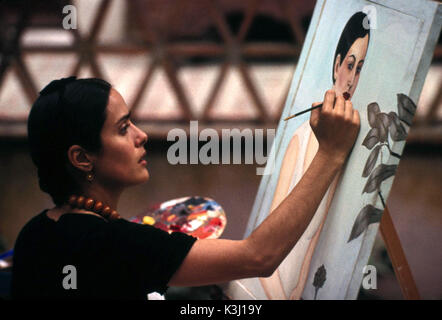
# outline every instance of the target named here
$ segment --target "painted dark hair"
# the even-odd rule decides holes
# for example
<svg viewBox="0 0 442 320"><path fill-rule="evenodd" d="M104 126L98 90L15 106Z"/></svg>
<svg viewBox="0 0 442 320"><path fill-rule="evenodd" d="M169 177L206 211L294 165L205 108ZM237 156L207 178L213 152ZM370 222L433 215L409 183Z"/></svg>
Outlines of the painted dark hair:
<svg viewBox="0 0 442 320"><path fill-rule="evenodd" d="M79 145L89 152L99 152L101 148L101 131L106 118L106 112L111 86L108 82L100 79L77 79L71 77L53 81L43 89L33 105L28 118L28 139L31 158L38 170L39 185L41 190L49 194L56 205L61 205L66 202L70 194L81 191L72 174L81 174L80 170L76 169L70 164L67 154L69 147L75 144Z"/></svg>
<svg viewBox="0 0 442 320"><path fill-rule="evenodd" d="M334 69L337 56L340 54L341 58L340 65L341 65L350 48L355 41L359 38L364 38L368 33L368 40L370 40L370 28L365 28L364 19L368 22L368 17L365 13L361 12L357 12L349 19L342 32L335 53L332 66L332 80L335 84L334 73Z"/></svg>

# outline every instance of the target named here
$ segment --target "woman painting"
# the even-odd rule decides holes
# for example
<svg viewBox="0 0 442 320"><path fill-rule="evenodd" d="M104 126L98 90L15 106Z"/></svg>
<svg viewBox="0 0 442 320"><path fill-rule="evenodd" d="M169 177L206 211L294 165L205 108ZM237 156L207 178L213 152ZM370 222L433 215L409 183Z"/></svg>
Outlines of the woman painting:
<svg viewBox="0 0 442 320"><path fill-rule="evenodd" d="M309 168L292 192L248 238L237 241L222 239L197 239L183 233L169 233L148 225L140 225L120 218L117 209L120 196L127 187L146 182L149 178L146 157L148 135L131 122L131 113L122 96L107 82L97 79L76 79L72 77L53 81L41 91L31 110L28 120L28 138L31 157L37 168L40 188L51 196L55 206L44 210L30 220L21 231L15 244L13 267L12 298L77 299L145 299L148 292L164 293L168 286L197 286L224 282L243 278L269 276L291 250L306 228L331 182L344 163L358 135L360 121L358 112L330 91L325 94L323 108L312 113L311 125L319 144L319 149Z"/></svg>
<svg viewBox="0 0 442 320"><path fill-rule="evenodd" d="M312 220L304 233L293 249L271 277L259 279L269 299L300 299L308 274L311 259L334 194L339 176L337 175L319 206ZM338 97L345 97L348 104L356 89L367 52L370 35L369 29L364 28L364 19L368 19L367 15L361 12L356 12L348 21L343 30L336 49L333 61L332 80L333 84L332 88ZM306 121L295 131L288 146L282 163L278 181L271 207L271 213L278 206L296 185L309 167L318 150L318 142L309 125Z"/></svg>

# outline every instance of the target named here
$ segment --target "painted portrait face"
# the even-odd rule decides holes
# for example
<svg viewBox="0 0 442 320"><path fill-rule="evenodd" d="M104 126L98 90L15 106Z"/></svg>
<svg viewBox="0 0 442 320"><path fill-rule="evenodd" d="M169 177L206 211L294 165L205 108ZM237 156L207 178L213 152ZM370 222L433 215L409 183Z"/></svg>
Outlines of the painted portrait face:
<svg viewBox="0 0 442 320"><path fill-rule="evenodd" d="M96 178L100 183L110 187L114 187L119 188L138 184L147 181L149 177L149 173L146 167L146 160L143 161L146 152L144 146L148 138L147 134L136 126L131 122L129 109L121 95L115 89L111 89L109 97L109 101L106 110L106 119L101 132L102 149L95 158L95 162L94 169Z"/></svg>
<svg viewBox="0 0 442 320"><path fill-rule="evenodd" d="M333 88L336 92L337 95L342 95L347 91L350 95L350 100L356 89L363 66L367 51L369 39L368 33L364 38L357 38L348 51L345 57L341 57L340 53L337 56L334 65L334 78L335 82Z"/></svg>

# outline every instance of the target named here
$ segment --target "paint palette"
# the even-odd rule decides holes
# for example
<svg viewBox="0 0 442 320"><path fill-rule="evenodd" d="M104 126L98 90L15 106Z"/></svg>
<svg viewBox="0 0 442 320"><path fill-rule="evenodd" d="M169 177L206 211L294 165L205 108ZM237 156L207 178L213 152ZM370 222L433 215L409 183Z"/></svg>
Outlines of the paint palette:
<svg viewBox="0 0 442 320"><path fill-rule="evenodd" d="M195 196L179 198L167 201L153 207L145 213L139 215L130 221L143 224L149 224L168 232L182 232L193 236L199 239L212 239L220 237L225 228L227 222L225 213L223 209L217 202L212 199L202 197Z"/></svg>

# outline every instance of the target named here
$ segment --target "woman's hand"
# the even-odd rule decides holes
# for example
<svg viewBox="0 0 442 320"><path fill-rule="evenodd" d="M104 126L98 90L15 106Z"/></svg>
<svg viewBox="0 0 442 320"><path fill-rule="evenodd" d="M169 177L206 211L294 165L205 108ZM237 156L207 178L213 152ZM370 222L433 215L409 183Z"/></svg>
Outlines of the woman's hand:
<svg viewBox="0 0 442 320"><path fill-rule="evenodd" d="M168 286L194 286L225 282L237 279L255 277L267 277L271 275L290 252L305 231L331 183L344 162L356 139L359 129L360 121L358 112L352 108L351 102L345 102L342 97L335 98L335 91L327 91L322 108L313 110L310 120L310 124L319 142L319 150L305 173L289 194L247 238L239 241L222 239L205 239L196 241L183 263L170 281Z"/></svg>
<svg viewBox="0 0 442 320"><path fill-rule="evenodd" d="M318 152L334 159L339 162L344 162L353 146L357 138L360 126L360 119L358 111L353 109L351 101L345 99L341 96L336 97L335 90L328 90L325 94L324 100L322 108L312 109L310 120L310 125L319 143L319 148ZM313 106L320 104L321 103L314 103Z"/></svg>

